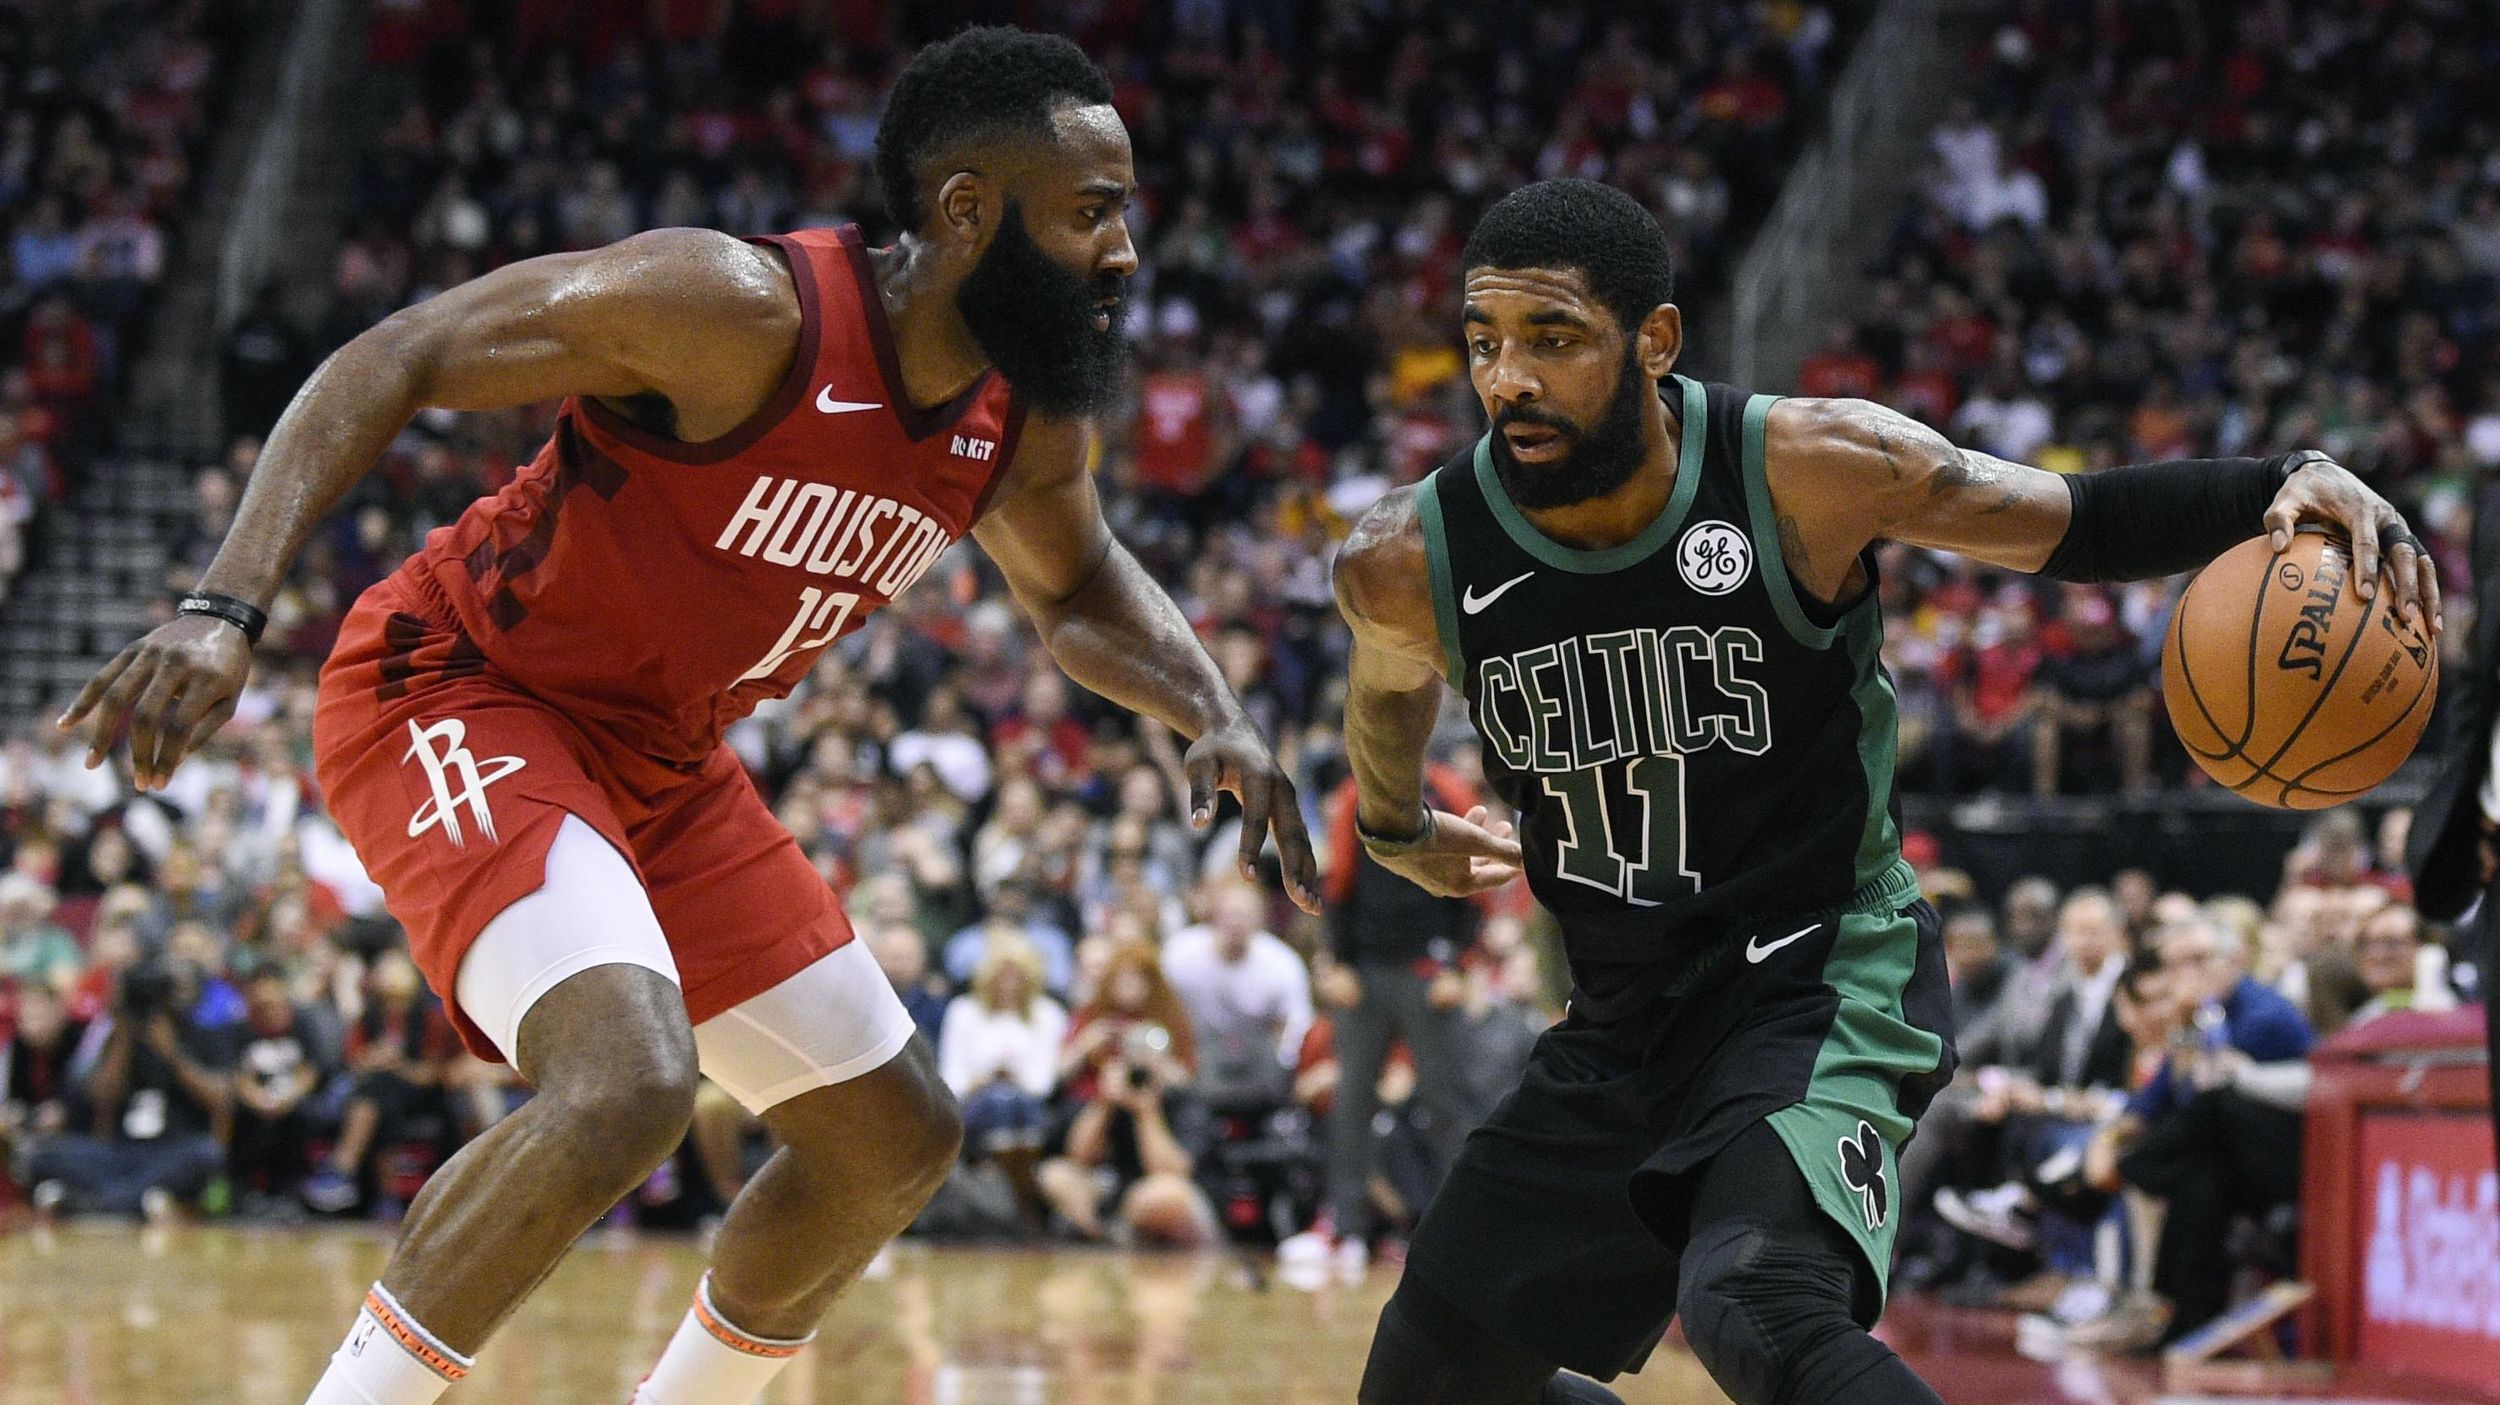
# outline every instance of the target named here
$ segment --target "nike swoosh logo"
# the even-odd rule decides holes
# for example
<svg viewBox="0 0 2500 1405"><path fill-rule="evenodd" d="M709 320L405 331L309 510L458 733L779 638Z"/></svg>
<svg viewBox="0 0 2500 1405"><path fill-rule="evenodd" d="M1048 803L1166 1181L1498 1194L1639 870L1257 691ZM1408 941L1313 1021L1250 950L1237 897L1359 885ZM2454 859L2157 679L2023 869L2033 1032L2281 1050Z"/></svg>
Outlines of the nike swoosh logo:
<svg viewBox="0 0 2500 1405"><path fill-rule="evenodd" d="M829 385L821 390L815 401L816 408L826 414L843 414L884 408L880 402L862 402L840 401L832 398L832 389Z"/></svg>
<svg viewBox="0 0 2500 1405"><path fill-rule="evenodd" d="M1472 585L1463 592L1461 603L1464 612L1470 615L1476 614L1487 608L1509 590L1534 575L1534 570L1522 574L1496 587L1481 597L1477 596Z"/></svg>
<svg viewBox="0 0 2500 1405"><path fill-rule="evenodd" d="M1748 941L1745 954L1748 962L1758 964L1779 950L1797 941L1816 930L1821 924L1812 924L1776 941L1764 944L1757 938Z"/></svg>

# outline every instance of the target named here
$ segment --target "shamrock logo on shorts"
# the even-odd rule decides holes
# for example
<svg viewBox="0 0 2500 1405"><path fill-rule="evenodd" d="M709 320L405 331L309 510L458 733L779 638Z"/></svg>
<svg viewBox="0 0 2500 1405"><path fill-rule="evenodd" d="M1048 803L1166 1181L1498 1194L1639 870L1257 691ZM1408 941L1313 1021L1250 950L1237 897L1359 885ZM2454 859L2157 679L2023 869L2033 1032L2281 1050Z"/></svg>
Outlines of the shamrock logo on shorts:
<svg viewBox="0 0 2500 1405"><path fill-rule="evenodd" d="M1888 1197L1884 1163L1884 1148L1878 1133L1868 1122L1860 1120L1854 1136L1841 1139L1838 1144L1842 1180L1847 1187L1858 1194L1868 1230L1880 1229L1888 1215Z"/></svg>

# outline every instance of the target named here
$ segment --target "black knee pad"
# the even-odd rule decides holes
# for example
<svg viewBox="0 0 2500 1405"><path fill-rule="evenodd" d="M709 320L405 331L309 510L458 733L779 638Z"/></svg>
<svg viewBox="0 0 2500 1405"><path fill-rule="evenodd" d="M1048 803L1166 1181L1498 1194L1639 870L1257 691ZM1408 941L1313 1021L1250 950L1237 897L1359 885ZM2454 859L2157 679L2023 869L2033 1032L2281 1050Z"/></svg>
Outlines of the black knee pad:
<svg viewBox="0 0 2500 1405"><path fill-rule="evenodd" d="M1744 1221L1723 1221L1703 1227L1688 1244L1683 1261L1677 1306L1687 1344L1722 1390L1738 1405L1763 1405L1772 1398L1777 1354L1765 1325L1752 1313L1750 1280L1768 1239L1763 1226Z"/></svg>
<svg viewBox="0 0 2500 1405"><path fill-rule="evenodd" d="M1850 1314L1854 1285L1853 1262L1818 1236L1800 1236L1796 1227L1777 1229L1756 1220L1715 1220L1698 1228L1684 1255L1678 1302L1687 1343L1723 1391L1738 1405L1786 1405L1803 1365L1826 1354L1836 1338L1865 1336Z"/></svg>
<svg viewBox="0 0 2500 1405"><path fill-rule="evenodd" d="M1546 1383L1555 1376L1556 1366L1495 1342L1462 1311L1409 1274L1383 1309L1358 1393L1359 1405L1547 1405ZM1581 1405L1566 1395L1563 1401Z"/></svg>

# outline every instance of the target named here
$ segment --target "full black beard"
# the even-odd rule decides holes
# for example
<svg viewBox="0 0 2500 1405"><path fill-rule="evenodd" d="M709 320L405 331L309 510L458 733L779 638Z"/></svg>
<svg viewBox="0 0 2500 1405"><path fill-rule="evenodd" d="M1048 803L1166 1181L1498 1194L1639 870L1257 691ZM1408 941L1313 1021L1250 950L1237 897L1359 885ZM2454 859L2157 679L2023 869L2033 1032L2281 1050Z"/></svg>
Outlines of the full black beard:
<svg viewBox="0 0 2500 1405"><path fill-rule="evenodd" d="M1644 400L1657 394L1656 383L1643 374L1631 349L1627 349L1615 392L1600 420L1589 429L1534 407L1511 408L1496 415L1490 443L1492 459L1501 484L1516 506L1533 510L1568 506L1608 494L1626 483L1640 468L1646 453L1643 431ZM1568 443L1567 454L1557 462L1532 465L1519 461L1501 430L1514 424L1530 424L1558 431Z"/></svg>
<svg viewBox="0 0 2500 1405"><path fill-rule="evenodd" d="M1117 388L1124 363L1122 333L1125 303L1113 307L1109 330L1097 330L1091 321L1104 297L1124 297L1126 279L1108 271L1090 278L1071 272L1042 251L1029 234L1018 206L1010 201L998 235L956 292L957 307L978 346L1020 397L1046 413L1064 416L1083 415L1106 407Z"/></svg>

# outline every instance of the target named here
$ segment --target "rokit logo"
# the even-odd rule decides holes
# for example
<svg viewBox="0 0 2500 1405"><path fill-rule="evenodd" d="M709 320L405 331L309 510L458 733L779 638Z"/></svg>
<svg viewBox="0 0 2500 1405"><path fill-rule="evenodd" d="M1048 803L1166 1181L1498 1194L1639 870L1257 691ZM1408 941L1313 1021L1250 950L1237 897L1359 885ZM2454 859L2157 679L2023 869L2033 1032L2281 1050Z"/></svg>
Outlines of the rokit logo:
<svg viewBox="0 0 2500 1405"><path fill-rule="evenodd" d="M989 462L993 457L997 448L996 441L957 434L952 436L951 452L956 456L979 462Z"/></svg>

